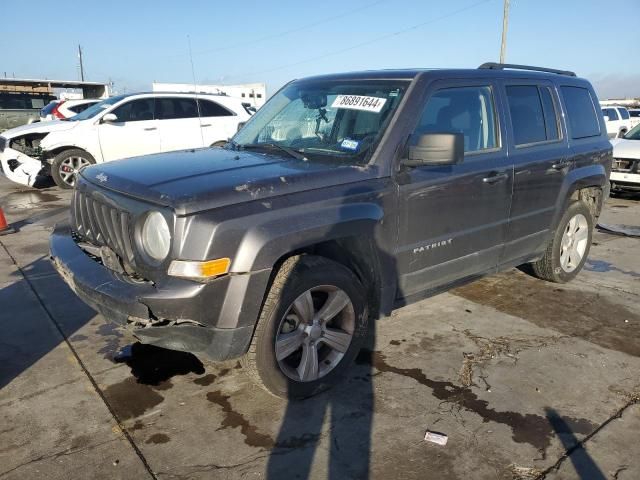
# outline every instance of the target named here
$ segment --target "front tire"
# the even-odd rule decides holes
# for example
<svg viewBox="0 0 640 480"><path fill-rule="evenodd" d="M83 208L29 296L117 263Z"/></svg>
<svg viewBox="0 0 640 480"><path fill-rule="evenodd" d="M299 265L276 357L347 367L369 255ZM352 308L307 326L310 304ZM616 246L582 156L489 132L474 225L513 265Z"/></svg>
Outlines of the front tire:
<svg viewBox="0 0 640 480"><path fill-rule="evenodd" d="M64 189L70 189L75 186L77 175L81 169L89 165L96 163L92 155L85 151L80 149L70 149L59 153L53 160L51 167L51 174L57 186Z"/></svg>
<svg viewBox="0 0 640 480"><path fill-rule="evenodd" d="M593 218L591 212L585 203L577 200L569 206L564 214L544 255L540 260L532 264L533 273L539 278L556 283L565 283L575 278L583 267L588 255L591 246L593 227Z"/></svg>
<svg viewBox="0 0 640 480"><path fill-rule="evenodd" d="M277 273L264 304L249 350L242 362L246 370L255 382L271 393L279 397L300 399L312 396L329 388L339 381L359 351L366 334L368 318L364 290L359 280L352 271L340 264L324 258L315 256L296 256L286 260Z"/></svg>

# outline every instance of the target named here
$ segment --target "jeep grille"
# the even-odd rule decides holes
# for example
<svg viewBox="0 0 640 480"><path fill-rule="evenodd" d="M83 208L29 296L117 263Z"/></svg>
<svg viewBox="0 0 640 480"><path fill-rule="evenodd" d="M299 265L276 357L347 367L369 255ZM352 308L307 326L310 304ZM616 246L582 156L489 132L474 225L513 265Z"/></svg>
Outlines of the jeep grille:
<svg viewBox="0 0 640 480"><path fill-rule="evenodd" d="M123 261L130 265L133 263L134 257L129 225L130 216L127 212L120 210L101 202L97 201L88 194L75 189L72 202L72 217L76 233L83 239L97 246L106 246L118 254Z"/></svg>

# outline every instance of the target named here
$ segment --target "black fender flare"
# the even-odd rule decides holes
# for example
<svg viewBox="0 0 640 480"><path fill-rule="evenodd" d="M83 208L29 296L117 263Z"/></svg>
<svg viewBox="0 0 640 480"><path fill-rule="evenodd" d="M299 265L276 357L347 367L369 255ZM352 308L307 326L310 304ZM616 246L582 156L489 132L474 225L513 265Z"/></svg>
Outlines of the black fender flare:
<svg viewBox="0 0 640 480"><path fill-rule="evenodd" d="M551 232L555 231L561 218L569 204L573 195L577 191L585 188L594 187L601 188L603 192L600 202L603 202L608 192L609 185L608 174L603 165L599 164L595 164L570 171L565 178L559 194L553 219ZM602 204L598 206L600 208Z"/></svg>

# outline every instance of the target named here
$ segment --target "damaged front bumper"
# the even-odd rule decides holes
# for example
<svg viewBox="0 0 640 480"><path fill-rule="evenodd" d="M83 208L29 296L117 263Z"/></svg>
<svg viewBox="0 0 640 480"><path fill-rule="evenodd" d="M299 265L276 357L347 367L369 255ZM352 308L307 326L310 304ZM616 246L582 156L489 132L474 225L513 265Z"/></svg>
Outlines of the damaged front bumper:
<svg viewBox="0 0 640 480"><path fill-rule="evenodd" d="M610 179L611 186L613 190L621 190L640 191L640 159L614 159Z"/></svg>
<svg viewBox="0 0 640 480"><path fill-rule="evenodd" d="M39 159L31 157L13 148L5 147L0 154L0 174L2 174L12 181L19 184L32 187L36 185L44 177L49 177L49 165L44 163Z"/></svg>
<svg viewBox="0 0 640 480"><path fill-rule="evenodd" d="M256 314L234 304L239 293L244 293L241 285L238 291L229 285L235 277L225 276L206 284L179 279L170 279L161 287L147 281L137 281L111 270L89 256L74 242L69 224L58 224L50 238L50 255L55 268L74 292L107 319L128 327L141 342L166 348L204 355L214 360L226 360L244 355L249 345L257 316L243 318L242 313ZM242 275L244 284L248 287L253 283L266 284L269 276L260 272L254 275ZM235 328L221 328L212 324L221 322L219 317L235 309L236 318L232 320ZM209 322L204 322L204 315L210 318Z"/></svg>

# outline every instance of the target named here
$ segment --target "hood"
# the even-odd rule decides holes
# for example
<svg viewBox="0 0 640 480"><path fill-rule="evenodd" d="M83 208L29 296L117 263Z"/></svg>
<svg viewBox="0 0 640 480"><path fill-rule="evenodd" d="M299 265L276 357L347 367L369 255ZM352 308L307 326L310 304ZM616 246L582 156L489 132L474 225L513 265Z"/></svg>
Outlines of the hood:
<svg viewBox="0 0 640 480"><path fill-rule="evenodd" d="M620 138L622 139L615 139L617 140L613 145L613 158L640 159L640 140L629 140Z"/></svg>
<svg viewBox="0 0 640 480"><path fill-rule="evenodd" d="M56 131L68 130L73 128L80 122L74 122L55 120L53 121L37 122L30 124L21 126L2 132L2 136L8 139L17 137L28 134L39 133L50 133Z"/></svg>
<svg viewBox="0 0 640 480"><path fill-rule="evenodd" d="M330 162L304 161L277 154L227 150L220 148L201 149L159 154L115 161L88 167L80 172L84 179L97 185L126 195L175 209L177 214L182 215L252 200L259 200L295 192L360 181L377 176L376 167L342 166Z"/></svg>

